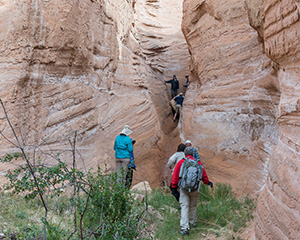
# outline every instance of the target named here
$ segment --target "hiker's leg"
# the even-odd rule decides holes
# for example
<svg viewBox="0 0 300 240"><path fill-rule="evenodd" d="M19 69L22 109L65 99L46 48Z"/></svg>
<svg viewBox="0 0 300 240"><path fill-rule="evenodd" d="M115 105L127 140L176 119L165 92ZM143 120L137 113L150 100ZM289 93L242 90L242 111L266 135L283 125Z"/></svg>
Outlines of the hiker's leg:
<svg viewBox="0 0 300 240"><path fill-rule="evenodd" d="M174 96L177 96L178 90L179 89L175 89L174 92Z"/></svg>
<svg viewBox="0 0 300 240"><path fill-rule="evenodd" d="M199 195L198 191L193 192L189 193L190 197L189 214L189 223L192 225L190 226L195 226L197 222L197 203L198 195Z"/></svg>
<svg viewBox="0 0 300 240"><path fill-rule="evenodd" d="M189 195L187 193L180 189L180 196L179 201L181 208L181 215L180 224L181 230L184 230L189 229Z"/></svg>
<svg viewBox="0 0 300 240"><path fill-rule="evenodd" d="M121 175L122 169L123 167L125 172L125 177L128 171L128 168L130 160L130 158L123 158L125 159L116 158L116 166L118 174Z"/></svg>
<svg viewBox="0 0 300 240"><path fill-rule="evenodd" d="M175 93L175 91L172 87L171 90L171 95L172 99L176 96Z"/></svg>
<svg viewBox="0 0 300 240"><path fill-rule="evenodd" d="M131 169L133 168L129 169L126 175L126 179L125 184L126 187L130 188L132 184L133 174L133 169Z"/></svg>
<svg viewBox="0 0 300 240"><path fill-rule="evenodd" d="M173 120L174 122L176 120L177 112L177 110L174 115Z"/></svg>
<svg viewBox="0 0 300 240"><path fill-rule="evenodd" d="M174 122L176 119L176 117L178 113L179 109L178 104L176 104L175 108L175 112L176 111L174 115L173 120Z"/></svg>
<svg viewBox="0 0 300 240"><path fill-rule="evenodd" d="M118 173L119 175L121 173L122 161L122 159L116 158L116 170Z"/></svg>

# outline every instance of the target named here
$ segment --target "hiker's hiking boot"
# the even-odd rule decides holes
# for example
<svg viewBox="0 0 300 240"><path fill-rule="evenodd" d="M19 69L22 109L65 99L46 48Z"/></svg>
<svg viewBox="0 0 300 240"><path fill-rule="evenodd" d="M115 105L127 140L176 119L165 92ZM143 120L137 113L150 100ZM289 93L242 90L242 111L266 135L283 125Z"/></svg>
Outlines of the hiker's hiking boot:
<svg viewBox="0 0 300 240"><path fill-rule="evenodd" d="M180 229L179 234L184 235L189 235L189 230L187 229L183 230L181 230Z"/></svg>

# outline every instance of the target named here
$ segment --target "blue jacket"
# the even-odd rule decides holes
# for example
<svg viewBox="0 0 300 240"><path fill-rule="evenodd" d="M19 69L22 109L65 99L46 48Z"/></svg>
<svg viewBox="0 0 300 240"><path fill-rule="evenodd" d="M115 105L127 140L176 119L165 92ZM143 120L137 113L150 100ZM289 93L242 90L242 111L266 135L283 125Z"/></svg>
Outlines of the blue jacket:
<svg viewBox="0 0 300 240"><path fill-rule="evenodd" d="M174 99L176 102L176 104L182 105L184 98L185 97L178 95L180 96L175 97L175 99Z"/></svg>
<svg viewBox="0 0 300 240"><path fill-rule="evenodd" d="M126 158L130 158L133 151L133 147L131 138L125 135L121 134L116 137L114 145L115 155L116 158L122 158L120 159Z"/></svg>
<svg viewBox="0 0 300 240"><path fill-rule="evenodd" d="M196 148L193 147L193 157L198 161L200 161L200 156L197 151Z"/></svg>

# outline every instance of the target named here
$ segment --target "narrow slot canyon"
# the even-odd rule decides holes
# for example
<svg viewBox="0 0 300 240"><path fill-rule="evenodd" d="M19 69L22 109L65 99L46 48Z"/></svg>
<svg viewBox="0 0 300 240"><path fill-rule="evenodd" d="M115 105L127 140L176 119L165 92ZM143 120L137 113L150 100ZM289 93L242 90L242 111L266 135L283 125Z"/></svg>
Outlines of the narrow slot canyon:
<svg viewBox="0 0 300 240"><path fill-rule="evenodd" d="M198 150L203 164L212 182L230 183L237 196L251 195L258 198L255 213L253 239L300 239L299 166L299 119L300 33L300 2L292 0L229 0L182 0L168 1L154 0L136 1L92 0L76 1L18 0L14 1L0 0L0 97L4 103L10 118L27 152L33 155L43 155L42 161L52 163L44 153L60 154L60 158L72 165L71 141L77 133L76 148L78 155L78 168L87 170L99 166L104 169L112 170L115 166L113 143L125 124L133 130L131 137L137 141L134 148L137 169L134 173L133 184L148 180L152 188L168 185L171 177L166 165L170 156L176 151L178 144L189 139ZM180 118L173 122L173 115L169 102L171 98L170 84L164 83L176 75L185 98ZM0 152L1 157L17 149L2 136ZM13 139L13 135L1 112L0 130L6 138ZM3 174L13 167L8 164L0 164L0 180L4 181ZM186 74L190 75L190 86L184 87Z"/></svg>

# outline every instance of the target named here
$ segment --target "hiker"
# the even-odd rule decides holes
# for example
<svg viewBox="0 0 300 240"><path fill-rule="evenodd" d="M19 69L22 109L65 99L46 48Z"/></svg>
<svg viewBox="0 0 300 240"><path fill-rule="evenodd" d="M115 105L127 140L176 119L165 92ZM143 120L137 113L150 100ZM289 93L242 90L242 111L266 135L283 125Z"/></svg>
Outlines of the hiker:
<svg viewBox="0 0 300 240"><path fill-rule="evenodd" d="M135 160L134 159L134 155L132 151L130 154L130 161L128 167L128 171L126 175L125 186L129 188L130 188L132 184L133 174L133 170L136 170ZM132 140L132 144L133 146L136 142L136 140Z"/></svg>
<svg viewBox="0 0 300 240"><path fill-rule="evenodd" d="M195 226L197 222L197 201L199 193L200 185L200 180L204 181L204 184L208 185L213 189L213 183L209 180L205 170L202 165L200 161L196 161L193 155L193 147L186 147L184 151L185 157L176 164L172 177L171 186L173 188L179 188L180 196L179 201L181 208L181 215L180 224L181 230L178 232L182 235L188 235L190 228Z"/></svg>
<svg viewBox="0 0 300 240"><path fill-rule="evenodd" d="M174 122L178 113L181 113L182 106L184 98L183 94L181 93L180 92L179 96L175 97L174 99L176 102L175 113L173 118L173 122Z"/></svg>
<svg viewBox="0 0 300 240"><path fill-rule="evenodd" d="M178 161L185 157L184 150L186 147L186 145L181 143L182 144L179 144L177 148L177 152L175 153L170 157L168 162L167 165L168 168L172 169L172 174L173 172L175 167Z"/></svg>
<svg viewBox="0 0 300 240"><path fill-rule="evenodd" d="M129 136L132 132L129 126L127 125L126 124L120 134L116 137L114 145L116 163L116 167L118 174L121 174L121 169L124 168L125 170L125 174L127 174L131 156L131 153L133 153L133 147L131 138Z"/></svg>
<svg viewBox="0 0 300 240"><path fill-rule="evenodd" d="M188 87L189 85L189 75L188 74L185 76L186 80L186 84L182 85L185 87Z"/></svg>
<svg viewBox="0 0 300 240"><path fill-rule="evenodd" d="M173 75L173 78L171 80L167 81L164 82L167 83L171 83L171 97L174 98L177 94L179 87L179 83L176 77L176 75Z"/></svg>
<svg viewBox="0 0 300 240"><path fill-rule="evenodd" d="M196 148L192 147L192 146L192 142L189 140L188 139L185 143L186 147L191 147L193 148L193 157L198 161L200 161L200 156Z"/></svg>
<svg viewBox="0 0 300 240"><path fill-rule="evenodd" d="M178 161L184 158L185 157L184 150L187 147L182 143L178 145L177 152L172 155L169 159L168 164L167 162L167 167L171 169L173 175L173 173L174 169ZM173 196L175 197L177 201L179 201L179 197L180 195L177 189L178 188L172 188L170 184L170 189L172 193ZM173 169L172 167L173 165Z"/></svg>

